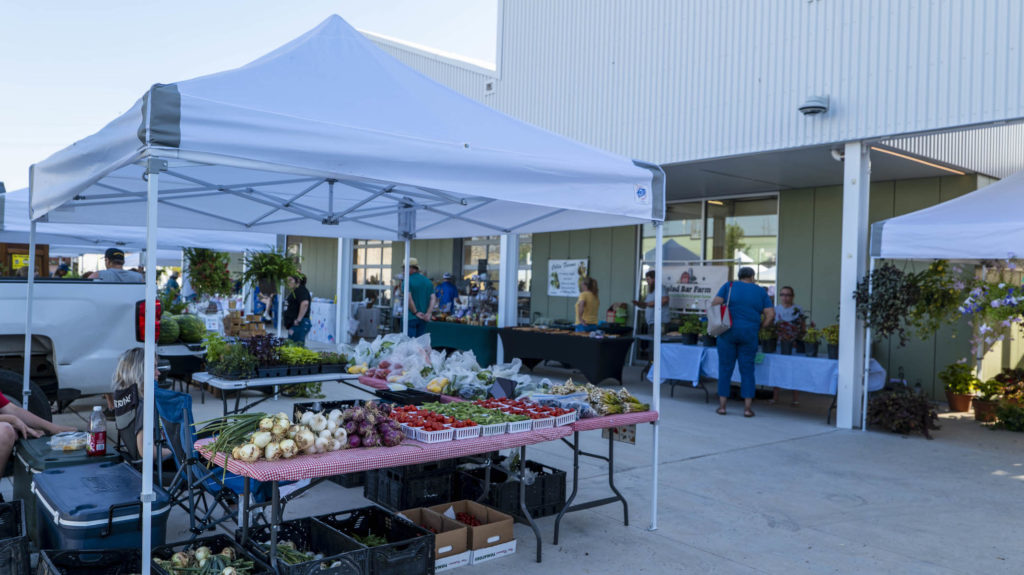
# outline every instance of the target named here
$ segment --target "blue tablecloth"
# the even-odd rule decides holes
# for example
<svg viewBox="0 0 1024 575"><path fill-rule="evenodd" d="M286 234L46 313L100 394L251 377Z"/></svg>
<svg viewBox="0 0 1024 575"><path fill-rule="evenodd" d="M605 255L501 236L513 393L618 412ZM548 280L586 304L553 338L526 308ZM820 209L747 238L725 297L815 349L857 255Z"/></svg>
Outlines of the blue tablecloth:
<svg viewBox="0 0 1024 575"><path fill-rule="evenodd" d="M763 354L764 362L755 365L755 377L758 385L768 386L820 394L836 395L838 381L838 361L825 358L797 355ZM663 380L670 379L696 382L701 376L713 379L718 379L718 354L716 348L678 344L662 344L661 355L661 375ZM870 359L869 390L876 391L884 387L887 373L876 360ZM731 381L740 382L740 375L737 368L732 375Z"/></svg>

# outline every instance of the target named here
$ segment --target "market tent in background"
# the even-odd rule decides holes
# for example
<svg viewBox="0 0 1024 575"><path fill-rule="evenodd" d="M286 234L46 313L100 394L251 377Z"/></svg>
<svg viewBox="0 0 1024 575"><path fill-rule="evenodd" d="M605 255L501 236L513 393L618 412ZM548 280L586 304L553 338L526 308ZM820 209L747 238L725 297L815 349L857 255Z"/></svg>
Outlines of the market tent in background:
<svg viewBox="0 0 1024 575"><path fill-rule="evenodd" d="M127 251L142 251L146 245L146 228L144 224L135 226L90 224L83 223L73 226L40 222L36 228L36 244L49 244L51 256L71 257L89 253L100 253L112 246L122 247ZM266 249L276 244L276 235L267 233L236 233L213 229L191 230L169 229L161 231L158 243L160 265L181 265L181 247L200 247L229 252L243 252L250 249ZM29 194L27 188L0 195L3 216L0 220L0 242L29 244Z"/></svg>
<svg viewBox="0 0 1024 575"><path fill-rule="evenodd" d="M386 54L335 15L313 30L269 54L241 68L179 83L155 86L127 112L97 133L31 167L31 217L56 222L122 224L127 221L149 225L146 293L150 323L154 315L156 227L200 228L391 240L539 232L656 222L660 247L664 210L664 174L660 168L601 151L512 119L432 81ZM149 569L152 473L143 473L143 562ZM152 428L145 426L144 470L152 469ZM151 329L146 329L146 362L156 354ZM652 491L657 489L657 423L654 443ZM145 395L144 420L153 418L153 392ZM655 383L654 410L660 396Z"/></svg>
<svg viewBox="0 0 1024 575"><path fill-rule="evenodd" d="M964 195L918 211L874 223L871 229L871 254L872 258L897 259L1001 259L1024 256L1024 172L1019 172L1004 179Z"/></svg>
<svg viewBox="0 0 1024 575"><path fill-rule="evenodd" d="M701 261L700 255L695 253L677 242L673 238L664 243L663 252L663 257L666 262L697 262ZM656 255L654 249L647 251L644 255L644 262L654 262Z"/></svg>

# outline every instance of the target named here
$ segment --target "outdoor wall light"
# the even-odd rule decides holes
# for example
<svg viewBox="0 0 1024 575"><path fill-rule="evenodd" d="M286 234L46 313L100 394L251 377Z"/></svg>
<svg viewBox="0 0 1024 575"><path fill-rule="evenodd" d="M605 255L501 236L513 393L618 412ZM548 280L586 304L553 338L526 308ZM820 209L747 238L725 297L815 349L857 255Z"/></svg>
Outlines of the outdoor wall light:
<svg viewBox="0 0 1024 575"><path fill-rule="evenodd" d="M810 96L805 101L798 109L804 116L811 116L826 113L829 109L829 96Z"/></svg>

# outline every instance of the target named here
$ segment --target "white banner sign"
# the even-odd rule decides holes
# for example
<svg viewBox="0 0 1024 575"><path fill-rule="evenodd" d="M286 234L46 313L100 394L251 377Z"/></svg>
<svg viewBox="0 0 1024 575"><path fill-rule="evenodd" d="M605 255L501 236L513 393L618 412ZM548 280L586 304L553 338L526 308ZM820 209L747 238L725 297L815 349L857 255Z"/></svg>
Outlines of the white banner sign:
<svg viewBox="0 0 1024 575"><path fill-rule="evenodd" d="M675 310L704 311L709 302L717 293L721 286L727 282L729 268L725 266L699 265L668 265L664 267L665 281L665 288L670 298L669 307Z"/></svg>
<svg viewBox="0 0 1024 575"><path fill-rule="evenodd" d="M579 297L579 280L588 274L588 259L576 259L574 260L549 260L549 270L547 296Z"/></svg>

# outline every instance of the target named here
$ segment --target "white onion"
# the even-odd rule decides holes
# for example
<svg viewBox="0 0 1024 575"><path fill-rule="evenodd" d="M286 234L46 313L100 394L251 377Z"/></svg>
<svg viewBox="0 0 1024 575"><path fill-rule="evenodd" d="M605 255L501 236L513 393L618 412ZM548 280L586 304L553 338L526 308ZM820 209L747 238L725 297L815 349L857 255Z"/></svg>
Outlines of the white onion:
<svg viewBox="0 0 1024 575"><path fill-rule="evenodd" d="M280 443L272 442L267 444L264 450L264 458L270 461L274 461L281 458L282 454Z"/></svg>
<svg viewBox="0 0 1024 575"><path fill-rule="evenodd" d="M298 424L295 424L290 427L287 434L287 439L294 439L297 434L304 427Z"/></svg>
<svg viewBox="0 0 1024 575"><path fill-rule="evenodd" d="M253 443L243 445L239 449L239 457L238 459L244 462L251 463L257 461L262 453L262 450Z"/></svg>
<svg viewBox="0 0 1024 575"><path fill-rule="evenodd" d="M325 429L323 430L322 430L318 433L318 437L327 440L329 440L333 438L333 434L329 431Z"/></svg>
<svg viewBox="0 0 1024 575"><path fill-rule="evenodd" d="M336 421L332 420L329 419L326 428L326 430L333 434L338 427L338 425Z"/></svg>
<svg viewBox="0 0 1024 575"><path fill-rule="evenodd" d="M296 442L291 439L285 439L279 443L281 453L283 458L287 459L293 457L298 451Z"/></svg>
<svg viewBox="0 0 1024 575"><path fill-rule="evenodd" d="M233 448L231 454L231 458L233 459L240 460L241 458L240 454L240 450L242 446L241 445Z"/></svg>
<svg viewBox="0 0 1024 575"><path fill-rule="evenodd" d="M315 447L319 453L323 453L327 451L330 447L329 440L322 438L317 438L315 441Z"/></svg>
<svg viewBox="0 0 1024 575"><path fill-rule="evenodd" d="M275 424L276 423L274 419L269 417L265 417L260 420L259 425L259 430L268 432L272 430Z"/></svg>
<svg viewBox="0 0 1024 575"><path fill-rule="evenodd" d="M316 436L307 428L302 428L293 438L299 450L307 450L310 446L315 444Z"/></svg>
<svg viewBox="0 0 1024 575"><path fill-rule="evenodd" d="M342 417L342 411L338 409L333 409L330 413L328 417L329 420L337 422L340 422Z"/></svg>
<svg viewBox="0 0 1024 575"><path fill-rule="evenodd" d="M310 411L306 411L301 415L300 419L300 423L303 425L309 426L315 414Z"/></svg>
<svg viewBox="0 0 1024 575"><path fill-rule="evenodd" d="M327 419L322 414L318 413L319 414L314 415L309 425L312 430L313 431L318 433L326 428L327 424Z"/></svg>
<svg viewBox="0 0 1024 575"><path fill-rule="evenodd" d="M253 444L257 447L261 449L265 448L273 439L273 437L270 431L258 431L253 434L251 439Z"/></svg>
<svg viewBox="0 0 1024 575"><path fill-rule="evenodd" d="M290 423L290 419L288 415L284 412L280 412L276 414L275 413L274 418L280 420L280 419L289 420L289 424Z"/></svg>
<svg viewBox="0 0 1024 575"><path fill-rule="evenodd" d="M343 449L347 444L347 442L343 442L333 438L332 442L331 451L335 451Z"/></svg>
<svg viewBox="0 0 1024 575"><path fill-rule="evenodd" d="M275 438L285 438L290 428L290 423L286 420L282 420L278 419L275 423L271 431Z"/></svg>

